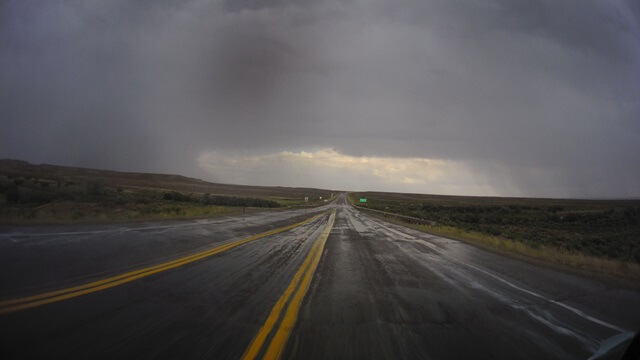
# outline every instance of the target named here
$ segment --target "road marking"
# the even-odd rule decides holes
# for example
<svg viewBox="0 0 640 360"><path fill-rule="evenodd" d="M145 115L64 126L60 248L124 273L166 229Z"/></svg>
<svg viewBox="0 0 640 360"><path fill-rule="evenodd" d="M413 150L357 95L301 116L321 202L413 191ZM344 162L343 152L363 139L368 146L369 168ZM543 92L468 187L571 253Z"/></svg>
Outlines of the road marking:
<svg viewBox="0 0 640 360"><path fill-rule="evenodd" d="M547 303L559 306L587 320L621 333L627 332L627 330L600 319L591 316L578 309L559 301L548 298L535 292L516 285L490 272L469 264L470 263L463 262L442 254L437 247L424 239L397 231L399 233L412 237L439 252L441 257L453 263L473 269L497 280L512 288L530 295L543 300ZM372 222L382 227L392 230L392 229L385 226L378 221L372 219Z"/></svg>
<svg viewBox="0 0 640 360"><path fill-rule="evenodd" d="M554 304L562 307L585 319L600 325L622 333L627 332L627 330L602 320L598 319L587 314L575 308L565 304L559 301L553 300L546 297L535 292L525 289L514 284L504 279L489 272L469 264L463 264L466 266L476 270L501 282L515 289L533 296L541 299L550 304Z"/></svg>
<svg viewBox="0 0 640 360"><path fill-rule="evenodd" d="M27 309L55 302L64 300L107 289L161 272L188 264L234 248L252 241L280 233L309 223L326 215L326 212L300 222L251 236L247 238L214 247L194 254L156 265L143 268L93 282L68 288L31 296L10 300L0 301L0 315Z"/></svg>
<svg viewBox="0 0 640 360"><path fill-rule="evenodd" d="M275 304L267 319L254 338L242 358L244 360L252 360L256 358L264 346L265 341L279 318L287 302L291 299L286 309L286 311L275 334L271 340L263 356L264 359L279 359L281 356L288 339L297 319L302 301L309 287L314 274L323 253L325 243L333 227L336 211L334 210L331 215L327 224L317 239L305 260L294 276L291 282L285 291ZM290 296L295 292L292 299Z"/></svg>
<svg viewBox="0 0 640 360"><path fill-rule="evenodd" d="M261 349L264 342L279 318L282 310L286 304L289 298L294 291L308 267L308 266L320 243L319 241L316 241L313 246L309 254L294 276L293 280L283 294L278 300L272 310L264 324L257 334L244 355L243 359L254 359Z"/></svg>

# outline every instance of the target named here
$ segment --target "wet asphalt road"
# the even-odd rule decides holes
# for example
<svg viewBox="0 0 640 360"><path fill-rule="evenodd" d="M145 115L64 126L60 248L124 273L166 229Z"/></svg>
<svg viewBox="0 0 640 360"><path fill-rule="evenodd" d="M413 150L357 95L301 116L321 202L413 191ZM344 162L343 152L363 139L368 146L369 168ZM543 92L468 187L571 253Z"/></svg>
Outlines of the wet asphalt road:
<svg viewBox="0 0 640 360"><path fill-rule="evenodd" d="M245 218L231 217L208 220L105 226L8 228L0 229L0 301L71 287L188 255L307 219L320 213L325 215L290 230L252 241L218 254L111 288L44 305L0 315L0 355L4 358L191 358L240 359L299 270L304 267L323 230L332 227L281 357L308 359L586 359L596 352L607 338L640 330L640 293L493 254L459 242L430 235L367 216L350 207L342 196L337 202L320 208L255 214ZM328 212L335 209L335 223Z"/></svg>

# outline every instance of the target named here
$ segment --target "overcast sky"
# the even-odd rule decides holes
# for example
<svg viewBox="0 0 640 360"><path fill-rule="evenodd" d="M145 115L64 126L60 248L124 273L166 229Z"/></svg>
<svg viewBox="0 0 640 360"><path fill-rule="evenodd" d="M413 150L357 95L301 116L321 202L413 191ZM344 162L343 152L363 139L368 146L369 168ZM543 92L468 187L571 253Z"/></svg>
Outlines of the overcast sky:
<svg viewBox="0 0 640 360"><path fill-rule="evenodd" d="M484 1L416 0L292 1L281 0L175 1L83 0L57 1L0 0L0 158L15 158L32 162L133 171L176 173L216 182L447 194L564 197L640 197L640 1L615 1L502 0Z"/></svg>

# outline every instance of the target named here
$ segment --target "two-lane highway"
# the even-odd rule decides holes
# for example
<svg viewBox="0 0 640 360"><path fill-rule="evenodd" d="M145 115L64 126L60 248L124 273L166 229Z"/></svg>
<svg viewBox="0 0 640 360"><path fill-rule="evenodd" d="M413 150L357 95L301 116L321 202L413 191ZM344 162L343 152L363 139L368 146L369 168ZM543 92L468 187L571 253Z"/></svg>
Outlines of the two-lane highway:
<svg viewBox="0 0 640 360"><path fill-rule="evenodd" d="M503 358L588 359L612 338L627 339L640 325L640 293L489 253L459 242L430 235L367 216L348 205L343 194L335 203L319 208L196 221L154 223L134 225L3 229L0 233L0 350L5 358L267 358L366 358L375 359L420 358L424 359Z"/></svg>

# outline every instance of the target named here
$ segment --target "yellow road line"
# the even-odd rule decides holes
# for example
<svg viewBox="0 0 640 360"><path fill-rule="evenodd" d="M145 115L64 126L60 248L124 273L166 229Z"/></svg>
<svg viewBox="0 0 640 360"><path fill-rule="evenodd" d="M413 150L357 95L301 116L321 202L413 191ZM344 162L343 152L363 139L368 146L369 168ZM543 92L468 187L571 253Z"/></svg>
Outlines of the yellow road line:
<svg viewBox="0 0 640 360"><path fill-rule="evenodd" d="M107 289L167 270L179 267L234 248L243 244L259 239L286 231L306 224L326 215L326 212L297 223L248 237L231 243L225 244L194 254L156 265L136 270L90 283L36 295L15 299L0 302L0 314L5 314L51 303L72 298L94 292Z"/></svg>
<svg viewBox="0 0 640 360"><path fill-rule="evenodd" d="M242 359L253 359L257 356L265 341L279 317L282 310L286 304L290 296L294 291L307 268L315 252L319 245L318 241L315 242L309 254L294 276L292 281L276 303L264 324L259 331L245 353Z"/></svg>
<svg viewBox="0 0 640 360"><path fill-rule="evenodd" d="M293 280L283 294L276 303L267 319L255 337L243 356L243 360L252 360L257 356L262 348L265 341L278 319L285 305L297 287L297 290L287 308L284 316L264 355L264 359L279 359L297 319L300 307L303 299L309 287L315 271L322 255L325 243L333 226L335 218L335 209L330 217L328 223L314 244L309 254L294 276Z"/></svg>

